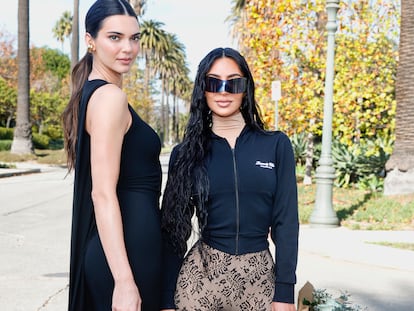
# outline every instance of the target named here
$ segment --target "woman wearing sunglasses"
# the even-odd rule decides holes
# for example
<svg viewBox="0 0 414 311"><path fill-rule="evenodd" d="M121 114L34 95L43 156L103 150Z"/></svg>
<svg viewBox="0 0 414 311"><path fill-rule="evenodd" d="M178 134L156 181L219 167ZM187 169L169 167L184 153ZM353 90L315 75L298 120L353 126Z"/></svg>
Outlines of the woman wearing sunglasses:
<svg viewBox="0 0 414 311"><path fill-rule="evenodd" d="M208 53L199 65L191 101L190 116L182 143L175 147L171 155L167 184L163 195L162 210L162 226L165 246L164 285L162 305L163 310L250 310L258 311L295 310L294 299L299 229L294 155L290 141L284 133L265 130L255 101L253 77L243 56L232 48L217 48ZM193 229L192 217L196 213L199 238L187 254L187 244ZM268 233L276 246L275 263L269 250Z"/></svg>

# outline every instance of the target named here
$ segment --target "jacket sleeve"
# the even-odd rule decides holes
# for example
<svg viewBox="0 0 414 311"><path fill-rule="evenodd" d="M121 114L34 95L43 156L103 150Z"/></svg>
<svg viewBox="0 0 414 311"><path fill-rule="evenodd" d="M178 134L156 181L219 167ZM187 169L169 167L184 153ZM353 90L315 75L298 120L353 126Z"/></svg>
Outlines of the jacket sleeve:
<svg viewBox="0 0 414 311"><path fill-rule="evenodd" d="M171 245L169 237L167 232L163 232L162 241L163 239L163 249L162 272L163 270L162 279L161 308L162 309L176 309L174 299L178 275L183 261L183 256L179 256L174 250L173 246ZM175 147L171 153L169 164L169 171L171 171L171 167L175 160L177 152L177 147Z"/></svg>
<svg viewBox="0 0 414 311"><path fill-rule="evenodd" d="M298 252L298 241L299 229L298 210L297 187L295 168L295 162L293 150L290 140L285 134L279 132L278 140L276 148L276 180L277 178L275 197L272 215L271 237L275 245L275 291L273 301L289 303L294 303L294 286L296 282L296 272Z"/></svg>

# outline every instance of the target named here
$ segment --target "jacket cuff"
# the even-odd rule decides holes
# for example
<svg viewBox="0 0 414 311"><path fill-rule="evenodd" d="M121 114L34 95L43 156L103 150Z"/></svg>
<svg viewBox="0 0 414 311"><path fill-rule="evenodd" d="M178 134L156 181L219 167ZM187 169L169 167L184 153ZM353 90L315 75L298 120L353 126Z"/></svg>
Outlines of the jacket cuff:
<svg viewBox="0 0 414 311"><path fill-rule="evenodd" d="M275 285L275 290L273 300L275 302L291 303L290 304L294 303L294 284L286 283L280 283L276 282Z"/></svg>

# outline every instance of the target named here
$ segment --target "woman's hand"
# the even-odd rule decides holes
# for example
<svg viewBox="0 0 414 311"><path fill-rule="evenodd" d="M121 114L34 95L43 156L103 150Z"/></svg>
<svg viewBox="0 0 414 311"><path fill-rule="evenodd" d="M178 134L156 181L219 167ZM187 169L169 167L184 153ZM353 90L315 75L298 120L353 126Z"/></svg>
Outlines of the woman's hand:
<svg viewBox="0 0 414 311"><path fill-rule="evenodd" d="M296 311L295 305L293 304L278 302L272 302L271 307L271 311Z"/></svg>
<svg viewBox="0 0 414 311"><path fill-rule="evenodd" d="M138 288L133 280L125 281L116 282L114 288L112 304L112 311L141 311L141 305L142 301L139 292Z"/></svg>

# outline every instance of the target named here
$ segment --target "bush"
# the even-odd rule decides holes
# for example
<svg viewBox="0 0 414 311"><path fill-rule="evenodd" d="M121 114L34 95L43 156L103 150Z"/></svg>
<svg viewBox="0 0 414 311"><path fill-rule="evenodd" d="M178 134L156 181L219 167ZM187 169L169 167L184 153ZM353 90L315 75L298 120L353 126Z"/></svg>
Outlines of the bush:
<svg viewBox="0 0 414 311"><path fill-rule="evenodd" d="M50 138L49 136L41 134L34 133L33 136L33 142L34 148L39 149L47 149L49 148Z"/></svg>
<svg viewBox="0 0 414 311"><path fill-rule="evenodd" d="M306 161L306 159L308 144L305 133L303 132L299 134L295 133L291 138L292 147L294 152L295 160L296 164L298 164L303 165Z"/></svg>
<svg viewBox="0 0 414 311"><path fill-rule="evenodd" d="M48 136L53 140L61 140L63 137L63 131L61 126L55 125L48 125L46 129L43 132L43 134Z"/></svg>
<svg viewBox="0 0 414 311"><path fill-rule="evenodd" d="M13 140L0 140L0 151L9 151L11 149L12 141Z"/></svg>
<svg viewBox="0 0 414 311"><path fill-rule="evenodd" d="M52 150L59 150L64 148L64 143L63 139L50 139L49 144L49 149Z"/></svg>
<svg viewBox="0 0 414 311"><path fill-rule="evenodd" d="M58 150L63 148L64 143L59 131L54 130L51 132L54 136L50 136L48 132L48 134L43 134L33 133L32 138L33 144L35 149L39 149L43 150L47 149ZM14 132L14 128L4 128L0 127L0 151L9 151L11 148Z"/></svg>
<svg viewBox="0 0 414 311"><path fill-rule="evenodd" d="M13 140L13 135L14 131L13 128L8 128L0 127L0 140Z"/></svg>
<svg viewBox="0 0 414 311"><path fill-rule="evenodd" d="M349 146L336 140L332 141L332 151L333 165L337 173L336 185L340 187L348 187L352 185L356 185L361 189L365 189L373 191L381 191L383 187L383 178L385 174L385 165L390 155L389 150L391 150L392 142L378 138L374 140L368 140L362 141L358 144L354 144Z"/></svg>

